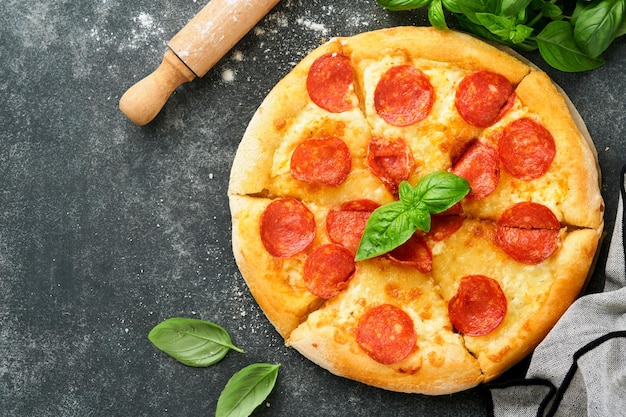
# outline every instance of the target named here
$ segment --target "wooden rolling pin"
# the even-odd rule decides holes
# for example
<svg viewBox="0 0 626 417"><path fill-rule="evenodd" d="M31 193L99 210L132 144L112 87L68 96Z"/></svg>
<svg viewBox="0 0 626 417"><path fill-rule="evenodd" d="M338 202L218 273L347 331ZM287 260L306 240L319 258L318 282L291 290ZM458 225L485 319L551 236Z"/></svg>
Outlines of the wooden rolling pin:
<svg viewBox="0 0 626 417"><path fill-rule="evenodd" d="M177 87L198 77L202 77L248 32L277 4L279 0L212 0L169 41L167 50L159 67L152 73L126 91L119 101L120 110L136 125L142 126L150 122L160 111L169 97Z"/></svg>

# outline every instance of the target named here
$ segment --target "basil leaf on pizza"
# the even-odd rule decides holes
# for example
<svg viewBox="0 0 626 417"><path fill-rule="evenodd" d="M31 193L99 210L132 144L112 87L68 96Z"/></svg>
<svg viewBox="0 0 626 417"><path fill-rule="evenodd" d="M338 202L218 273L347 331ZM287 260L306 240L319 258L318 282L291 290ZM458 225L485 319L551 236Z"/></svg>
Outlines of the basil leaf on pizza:
<svg viewBox="0 0 626 417"><path fill-rule="evenodd" d="M415 231L417 227L414 216L412 216L410 207L405 206L402 201L395 201L382 206L372 212L368 220L356 254L355 260L358 261L372 258L385 253L399 246L408 240Z"/></svg>
<svg viewBox="0 0 626 417"><path fill-rule="evenodd" d="M446 171L437 171L424 176L414 188L406 181L401 182L399 186L399 200L381 206L374 211L367 221L355 258L356 262L378 256L388 252L405 243L418 229L428 233L431 223L431 214L436 214L445 211L464 198L471 191L468 181L456 175Z"/></svg>
<svg viewBox="0 0 626 417"><path fill-rule="evenodd" d="M470 191L468 180L446 171L437 171L427 175L420 180L416 187L416 191L420 200L427 206L430 213L435 214L443 212L464 198Z"/></svg>
<svg viewBox="0 0 626 417"><path fill-rule="evenodd" d="M243 354L243 350L232 344L230 336L226 330L217 324L204 320L185 318L170 318L158 324L150 331L148 338L156 347L183 364L194 367L204 367L212 365L220 361L231 349Z"/></svg>

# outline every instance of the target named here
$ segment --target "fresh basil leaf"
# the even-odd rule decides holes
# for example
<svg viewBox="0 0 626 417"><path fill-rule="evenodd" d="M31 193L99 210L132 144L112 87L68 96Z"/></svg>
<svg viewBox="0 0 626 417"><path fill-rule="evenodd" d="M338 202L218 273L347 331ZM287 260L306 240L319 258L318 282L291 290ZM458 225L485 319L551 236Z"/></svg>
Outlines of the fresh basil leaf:
<svg viewBox="0 0 626 417"><path fill-rule="evenodd" d="M484 39L509 46L521 51L533 51L537 49L537 45L535 40L531 38L526 38L523 42L515 44L510 41L502 39L502 38L493 34L483 26L472 22L463 15L454 15L457 21L463 30L470 32Z"/></svg>
<svg viewBox="0 0 626 417"><path fill-rule="evenodd" d="M430 4L428 8L428 19L432 26L438 29L443 30L447 30L449 26L447 26L443 9L442 4L442 0L433 0Z"/></svg>
<svg viewBox="0 0 626 417"><path fill-rule="evenodd" d="M461 11L458 5L457 0L442 0L443 7L447 10L453 13L461 13Z"/></svg>
<svg viewBox="0 0 626 417"><path fill-rule="evenodd" d="M399 246L410 238L415 231L417 227L411 214L411 207L407 207L400 201L395 201L379 207L371 214L367 222L355 257L355 261L359 261L375 257L383 254Z"/></svg>
<svg viewBox="0 0 626 417"><path fill-rule="evenodd" d="M514 16L523 11L529 6L532 0L502 0L500 7L500 15L507 16Z"/></svg>
<svg viewBox="0 0 626 417"><path fill-rule="evenodd" d="M257 363L248 366L235 373L229 380L220 395L217 403L215 417L243 417L248 416L264 401L274 388L278 375L280 364L274 364Z"/></svg>
<svg viewBox="0 0 626 417"><path fill-rule="evenodd" d="M573 29L570 23L566 21L552 21L537 35L536 39L541 55L546 62L555 68L565 72L575 72L591 70L604 64L604 60L600 58L593 58L589 57L579 49L573 37Z"/></svg>
<svg viewBox="0 0 626 417"><path fill-rule="evenodd" d="M525 42L532 34L534 28L528 26L519 24L515 26L514 30L509 33L508 40L515 45L521 44Z"/></svg>
<svg viewBox="0 0 626 417"><path fill-rule="evenodd" d="M531 35L533 30L532 28L521 24L517 24L518 17L512 16L500 16L489 13L477 13L476 16L483 26L487 28L490 32L499 37L503 41L514 44L519 44L525 41Z"/></svg>
<svg viewBox="0 0 626 417"><path fill-rule="evenodd" d="M420 203L420 197L416 192L415 188L412 187L408 181L405 180L400 183L398 188L399 196L399 200L405 207L409 208Z"/></svg>
<svg viewBox="0 0 626 417"><path fill-rule="evenodd" d="M545 3L545 1L543 0L532 0L530 4L530 7L531 9L536 11L541 10L541 9Z"/></svg>
<svg viewBox="0 0 626 417"><path fill-rule="evenodd" d="M206 367L220 361L231 349L243 354L243 350L233 345L229 334L224 328L214 323L197 319L183 318L170 318L156 325L149 333L148 338L156 347L183 364L194 367Z"/></svg>
<svg viewBox="0 0 626 417"><path fill-rule="evenodd" d="M378 5L383 8L394 11L410 10L420 8L428 5L432 0L377 0Z"/></svg>
<svg viewBox="0 0 626 417"><path fill-rule="evenodd" d="M419 229L426 233L430 231L431 223L431 213L426 204L419 204L412 209L409 213L411 217L411 222L416 225L416 229Z"/></svg>
<svg viewBox="0 0 626 417"><path fill-rule="evenodd" d="M426 204L430 213L436 214L444 211L463 199L470 191L468 180L444 170L433 172L422 178L416 187L416 192L420 197L422 202Z"/></svg>
<svg viewBox="0 0 626 417"><path fill-rule="evenodd" d="M476 16L477 13L492 13L496 14L498 11L498 5L499 5L497 0L457 0L457 5L461 13L468 19L475 24L481 24Z"/></svg>
<svg viewBox="0 0 626 417"><path fill-rule="evenodd" d="M504 40L508 39L510 33L514 30L515 24L515 18L511 16L508 17L496 15L492 13L476 13L476 17L480 23L492 33L497 36Z"/></svg>
<svg viewBox="0 0 626 417"><path fill-rule="evenodd" d="M553 3L547 2L542 5L541 12L544 16L551 19L556 20L562 17L563 13L563 10L557 5Z"/></svg>
<svg viewBox="0 0 626 417"><path fill-rule="evenodd" d="M446 171L435 171L422 178L414 189L406 180L399 184L399 200L381 206L372 213L367 222L355 257L356 262L381 255L394 249L407 241L415 232L417 228L426 232L430 231L431 213L439 213L446 210L464 198L470 191L469 183L464 179Z"/></svg>
<svg viewBox="0 0 626 417"><path fill-rule="evenodd" d="M622 18L622 21L615 34L615 38L617 38L626 34L626 17Z"/></svg>
<svg viewBox="0 0 626 417"><path fill-rule="evenodd" d="M571 15L570 20L570 21L573 26L575 25L579 15L587 6L587 4L586 3L581 1L577 1L574 9Z"/></svg>
<svg viewBox="0 0 626 417"><path fill-rule="evenodd" d="M582 10L578 15L574 28L573 36L576 43L583 52L588 56L592 58L598 57L605 51L615 38L622 22L625 10L626 4L625 0L603 0L597 2L591 3Z"/></svg>

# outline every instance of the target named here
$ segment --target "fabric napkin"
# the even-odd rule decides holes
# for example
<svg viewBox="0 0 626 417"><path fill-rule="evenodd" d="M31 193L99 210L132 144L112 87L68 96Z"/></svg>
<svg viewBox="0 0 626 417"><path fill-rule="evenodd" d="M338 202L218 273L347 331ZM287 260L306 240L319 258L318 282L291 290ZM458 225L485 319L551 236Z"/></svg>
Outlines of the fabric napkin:
<svg viewBox="0 0 626 417"><path fill-rule="evenodd" d="M609 249L605 272L606 278L604 292L586 295L576 300L533 353L526 376L523 380L490 385L494 416L528 417L532 416L605 417L626 416L626 275L623 227L624 219L625 181L623 168L621 174L621 193L618 204L618 211Z"/></svg>

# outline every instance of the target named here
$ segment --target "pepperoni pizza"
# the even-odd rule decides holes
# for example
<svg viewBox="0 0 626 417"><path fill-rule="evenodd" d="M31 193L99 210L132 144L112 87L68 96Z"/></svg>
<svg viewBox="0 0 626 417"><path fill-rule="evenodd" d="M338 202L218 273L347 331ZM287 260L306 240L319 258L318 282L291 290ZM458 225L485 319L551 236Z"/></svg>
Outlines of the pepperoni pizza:
<svg viewBox="0 0 626 417"><path fill-rule="evenodd" d="M545 74L521 60L466 34L429 28L399 27L330 40L306 56L268 95L250 122L234 159L229 189L235 259L253 296L287 344L332 373L389 390L436 395L460 391L494 379L528 354L536 346L580 292L591 268L603 227L603 209L595 151L570 105ZM357 262L354 257L372 211L397 199L400 182L414 184L430 173L444 170L465 178L472 189L466 197L443 213L432 215L429 232L416 231L407 242L385 254Z"/></svg>

